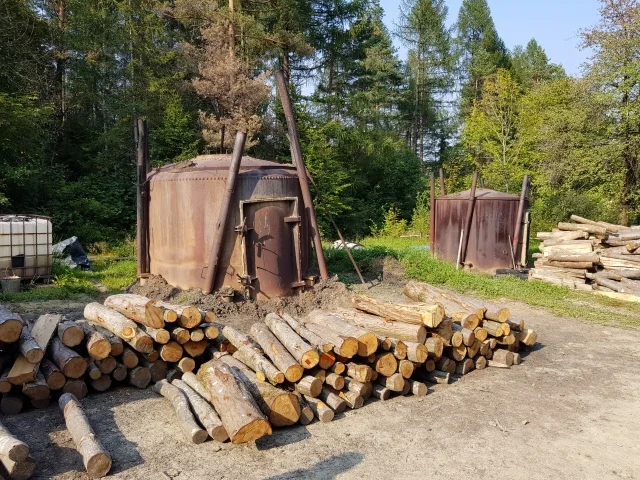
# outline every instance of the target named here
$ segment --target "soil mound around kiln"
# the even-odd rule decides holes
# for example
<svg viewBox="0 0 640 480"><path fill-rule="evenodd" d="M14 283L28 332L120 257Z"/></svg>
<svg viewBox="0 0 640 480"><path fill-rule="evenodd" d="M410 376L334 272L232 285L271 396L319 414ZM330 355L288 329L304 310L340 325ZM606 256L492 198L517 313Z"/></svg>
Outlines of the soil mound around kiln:
<svg viewBox="0 0 640 480"><path fill-rule="evenodd" d="M305 315L312 310L318 308L329 310L333 308L348 306L350 301L350 293L344 284L340 282L336 276L326 280L321 280L312 288L290 297L276 297L265 302L245 301L226 302L223 296L219 293L204 295L199 289L194 289L183 291L169 285L161 276L151 276L143 287L137 282L129 288L129 292L143 295L154 300L162 300L169 301L179 304L189 304L197 306L203 309L212 311L221 319L236 317L241 317L255 321L260 320L269 312L286 312L292 315L301 316Z"/></svg>

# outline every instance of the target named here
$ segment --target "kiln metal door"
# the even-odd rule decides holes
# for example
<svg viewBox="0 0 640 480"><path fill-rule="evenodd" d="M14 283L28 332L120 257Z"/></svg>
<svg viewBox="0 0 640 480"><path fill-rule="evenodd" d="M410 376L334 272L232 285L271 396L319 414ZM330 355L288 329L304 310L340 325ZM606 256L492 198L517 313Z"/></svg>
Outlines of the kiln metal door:
<svg viewBox="0 0 640 480"><path fill-rule="evenodd" d="M299 229L300 219L297 215L297 199L279 199L250 202L244 202L242 207L246 230L245 238L246 266L247 277L251 283L251 296L260 299L267 299L279 296L290 295L300 281L299 264Z"/></svg>

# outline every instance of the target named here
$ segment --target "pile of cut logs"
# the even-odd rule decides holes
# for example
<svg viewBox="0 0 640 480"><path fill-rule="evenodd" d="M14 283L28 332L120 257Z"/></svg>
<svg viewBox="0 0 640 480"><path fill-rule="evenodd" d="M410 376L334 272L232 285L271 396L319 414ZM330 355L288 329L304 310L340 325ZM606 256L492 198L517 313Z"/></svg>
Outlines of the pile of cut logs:
<svg viewBox="0 0 640 480"><path fill-rule="evenodd" d="M219 329L206 320L214 318L211 312L205 312L191 306L181 306L152 301L140 295L122 294L108 297L103 304L91 303L84 308L84 319L72 321L61 315L52 314L42 315L34 323L23 320L20 315L0 306L0 340L2 347L0 354L0 411L5 414L19 413L27 403L37 409L47 406L55 393L70 393L80 400L91 390L101 392L110 388L112 384L123 383L143 388L160 379L196 369L196 360L206 352L210 339L216 339L220 333Z"/></svg>
<svg viewBox="0 0 640 480"><path fill-rule="evenodd" d="M246 443L272 433L272 428L311 423L314 418L327 423L347 408L358 409L371 397L385 401L395 395L426 395L430 384L444 384L475 369L490 367L508 368L521 362L519 348L536 344L536 331L525 328L524 322L512 319L508 309L491 311L479 305L465 303L437 288L413 281L406 285L404 294L417 302L400 303L382 302L360 294L352 298L353 309L315 310L302 319L283 313L269 313L263 320L252 325L249 335L232 326L216 323L211 312L151 300L138 295L124 294L108 297L103 304L87 304L82 320L70 321L59 315L44 315L32 324L6 309L0 307L0 337L5 368L0 383L3 394L1 405L3 413L18 413L27 399L35 407L45 407L54 392L64 392L59 401L72 436L76 438L88 472L95 477L105 475L112 464L108 453L96 438L76 399L84 397L89 390L104 391L115 381L143 388L153 382L153 390L168 399L176 412L176 420L186 439L197 444L211 438L218 442ZM9 470L3 447L0 425L0 462ZM89 446L81 441L86 435L97 442Z"/></svg>
<svg viewBox="0 0 640 480"><path fill-rule="evenodd" d="M529 271L529 279L567 287L571 289L591 291L614 298L640 302L640 226L627 227L592 220L572 215L572 223L559 222L558 227L551 232L538 232L537 238L544 241L540 244L540 253L534 254L534 268Z"/></svg>

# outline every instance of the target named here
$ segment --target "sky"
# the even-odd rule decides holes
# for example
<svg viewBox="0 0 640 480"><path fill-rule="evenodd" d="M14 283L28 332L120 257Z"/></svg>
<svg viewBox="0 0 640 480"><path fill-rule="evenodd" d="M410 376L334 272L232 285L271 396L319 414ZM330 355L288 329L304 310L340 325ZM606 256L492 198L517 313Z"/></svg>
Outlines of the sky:
<svg viewBox="0 0 640 480"><path fill-rule="evenodd" d="M561 64L570 75L579 76L581 72L581 65L588 60L589 52L579 50L578 30L595 25L598 21L600 0L487 0L498 32L508 48L511 49L517 45L525 45L533 37L545 50L551 62ZM400 0L379 0L385 11L385 21L390 31L394 31L394 23L398 22ZM449 9L448 24L454 24L463 0L445 0ZM394 39L399 51L401 58L405 58L405 49Z"/></svg>

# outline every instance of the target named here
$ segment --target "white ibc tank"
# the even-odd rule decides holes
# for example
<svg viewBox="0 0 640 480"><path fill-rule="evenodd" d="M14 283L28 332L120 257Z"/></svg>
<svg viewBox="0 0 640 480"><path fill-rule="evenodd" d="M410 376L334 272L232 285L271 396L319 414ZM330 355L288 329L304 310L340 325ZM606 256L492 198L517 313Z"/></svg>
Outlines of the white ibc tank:
<svg viewBox="0 0 640 480"><path fill-rule="evenodd" d="M52 249L52 224L48 217L21 215L6 215L0 217L0 278L14 275L24 278L49 277L51 273L53 260Z"/></svg>

